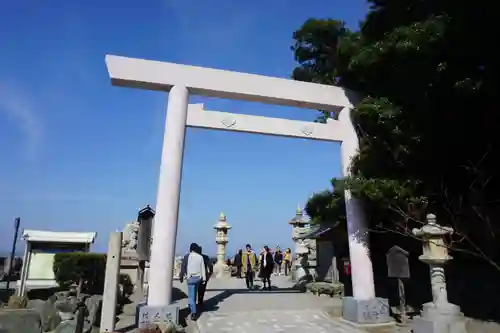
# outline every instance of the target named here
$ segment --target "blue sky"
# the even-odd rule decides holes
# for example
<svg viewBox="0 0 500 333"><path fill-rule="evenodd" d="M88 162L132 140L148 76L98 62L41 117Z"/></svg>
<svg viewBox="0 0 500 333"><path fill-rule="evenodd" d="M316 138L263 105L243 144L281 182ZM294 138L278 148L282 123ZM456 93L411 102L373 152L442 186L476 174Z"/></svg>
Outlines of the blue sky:
<svg viewBox="0 0 500 333"><path fill-rule="evenodd" d="M0 6L0 172L0 242L2 252L10 247L14 217L21 216L23 228L68 231L96 231L99 235L93 250L105 251L109 232L122 229L125 223L135 218L137 210L148 204L155 206L156 191L167 95L163 93L112 87L104 63L105 53L211 67L288 78L295 65L290 47L293 33L306 19L332 17L344 20L355 29L368 8L363 0L255 1L196 1L192 0L106 1L19 0L3 2ZM287 222L294 214L297 204L303 205L312 193L329 187L329 179L340 174L339 149L337 144L236 133L189 129L186 141L177 249L183 253L192 240L201 243L209 254L215 252L213 225L221 211L225 212L231 225L229 249L233 251L249 242L255 247L279 245L290 246L291 229ZM191 96L191 102L204 102L207 109L312 121L316 115L314 111Z"/></svg>

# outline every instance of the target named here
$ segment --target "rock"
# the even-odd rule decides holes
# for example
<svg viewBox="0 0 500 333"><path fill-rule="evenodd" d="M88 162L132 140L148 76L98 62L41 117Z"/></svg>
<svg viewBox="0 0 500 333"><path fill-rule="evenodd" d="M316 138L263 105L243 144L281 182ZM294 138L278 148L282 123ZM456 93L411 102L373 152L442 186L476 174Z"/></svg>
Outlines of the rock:
<svg viewBox="0 0 500 333"><path fill-rule="evenodd" d="M163 333L175 333L179 332L178 327L173 323L162 323L164 324L159 324L160 331Z"/></svg>
<svg viewBox="0 0 500 333"><path fill-rule="evenodd" d="M52 333L75 333L76 325L76 319L72 319L74 320L65 321L60 324ZM84 325L83 329L83 333L90 333L92 330L92 325L89 324L91 323L85 322Z"/></svg>
<svg viewBox="0 0 500 333"><path fill-rule="evenodd" d="M65 321L74 319L75 317L75 315L71 312L59 312L59 316L61 317L61 321Z"/></svg>
<svg viewBox="0 0 500 333"><path fill-rule="evenodd" d="M77 302L76 298L72 299L71 298L69 299L62 300L58 300L54 303L54 307L60 312L62 312L73 313L76 309Z"/></svg>
<svg viewBox="0 0 500 333"><path fill-rule="evenodd" d="M83 293L80 293L79 297L78 295L78 300L84 301L90 297L91 297L91 295Z"/></svg>
<svg viewBox="0 0 500 333"><path fill-rule="evenodd" d="M100 324L100 318L102 307L102 299L103 299L102 295L93 295L91 296L85 300L85 304L87 308L88 312L88 316L87 318L91 325L95 326L99 326Z"/></svg>
<svg viewBox="0 0 500 333"><path fill-rule="evenodd" d="M11 295L8 301L7 308L12 309L21 309L26 308L28 302L28 298L23 296Z"/></svg>
<svg viewBox="0 0 500 333"><path fill-rule="evenodd" d="M56 297L50 297L47 301L39 300L30 300L27 305L28 308L36 310L39 314L41 318L42 328L43 332L53 331L62 321L58 311L55 306Z"/></svg>
<svg viewBox="0 0 500 333"><path fill-rule="evenodd" d="M144 328L139 329L138 332L139 333L162 333L158 325L154 324L151 324Z"/></svg>
<svg viewBox="0 0 500 333"><path fill-rule="evenodd" d="M331 297L338 296L342 297L344 294L344 288L343 284L339 283L331 284L333 283L321 282L311 282L306 285L306 290L314 294L319 296L323 295L327 295Z"/></svg>
<svg viewBox="0 0 500 333"><path fill-rule="evenodd" d="M36 311L32 309L0 309L0 332L5 333L42 333L41 319L40 314Z"/></svg>
<svg viewBox="0 0 500 333"><path fill-rule="evenodd" d="M161 324L151 324L146 327L138 329L138 333L178 333L186 331L182 328L183 327L177 326L173 323L163 323Z"/></svg>

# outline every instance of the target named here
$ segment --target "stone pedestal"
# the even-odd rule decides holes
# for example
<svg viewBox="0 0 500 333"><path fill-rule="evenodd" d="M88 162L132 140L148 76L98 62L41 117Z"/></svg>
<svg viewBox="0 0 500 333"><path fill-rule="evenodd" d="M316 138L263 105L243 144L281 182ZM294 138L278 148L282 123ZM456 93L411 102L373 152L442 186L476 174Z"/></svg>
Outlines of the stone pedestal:
<svg viewBox="0 0 500 333"><path fill-rule="evenodd" d="M295 252L297 257L293 260L292 265L292 281L299 282L305 280L309 276L308 272L306 268L308 263L308 256L309 250L303 241L296 242Z"/></svg>
<svg viewBox="0 0 500 333"><path fill-rule="evenodd" d="M217 278L231 278L231 268L227 265L225 260L226 256L226 246L228 242L228 232L231 227L227 222L227 218L222 211L217 222L213 227L216 231L217 257L217 261L214 266L214 276Z"/></svg>
<svg viewBox="0 0 500 333"><path fill-rule="evenodd" d="M424 304L420 317L414 318L414 333L466 333L466 325L465 317L458 306L448 302L444 267L447 261L453 259L448 254L448 250L445 242L444 237L453 233L453 228L445 227L436 224L436 215L430 214L427 217L427 224L420 229L414 229L413 234L418 237L421 237L423 242L423 254L418 258L430 266L431 281L433 301L429 303Z"/></svg>
<svg viewBox="0 0 500 333"><path fill-rule="evenodd" d="M437 304L433 302L423 304L423 309L421 313L421 317L415 317L413 321L413 328L415 333L467 333L466 326L466 319L459 306L450 303L442 304Z"/></svg>
<svg viewBox="0 0 500 333"><path fill-rule="evenodd" d="M218 261L214 266L214 276L217 278L230 278L231 276L231 269L228 265L224 263L220 264Z"/></svg>

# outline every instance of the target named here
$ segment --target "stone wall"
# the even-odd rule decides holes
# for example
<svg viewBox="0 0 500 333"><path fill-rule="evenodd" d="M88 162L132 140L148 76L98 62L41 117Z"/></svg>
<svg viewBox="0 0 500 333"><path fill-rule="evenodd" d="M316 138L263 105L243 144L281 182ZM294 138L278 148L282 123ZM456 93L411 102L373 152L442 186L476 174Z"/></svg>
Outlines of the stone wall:
<svg viewBox="0 0 500 333"><path fill-rule="evenodd" d="M0 309L0 331L3 333L32 333L51 332L55 333L70 332L74 332L76 327L76 316L78 304L84 304L86 313L84 325L84 333L91 332L93 327L97 327L100 323L100 318L102 303L102 296L82 294L77 298L75 291L66 291L55 293L46 300L38 299L29 300L24 297L12 296L7 304Z"/></svg>

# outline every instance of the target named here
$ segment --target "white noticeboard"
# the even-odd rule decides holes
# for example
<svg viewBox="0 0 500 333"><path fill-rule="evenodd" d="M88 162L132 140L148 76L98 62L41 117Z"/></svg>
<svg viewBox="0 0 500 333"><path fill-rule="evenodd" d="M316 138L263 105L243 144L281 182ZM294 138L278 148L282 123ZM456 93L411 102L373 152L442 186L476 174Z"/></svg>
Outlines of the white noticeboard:
<svg viewBox="0 0 500 333"><path fill-rule="evenodd" d="M53 264L55 253L33 252L31 256L30 264L29 269L28 279L37 280L54 280L55 278L53 270Z"/></svg>

